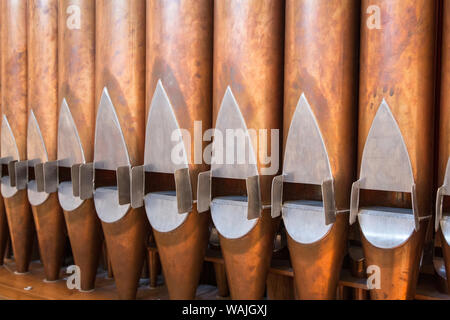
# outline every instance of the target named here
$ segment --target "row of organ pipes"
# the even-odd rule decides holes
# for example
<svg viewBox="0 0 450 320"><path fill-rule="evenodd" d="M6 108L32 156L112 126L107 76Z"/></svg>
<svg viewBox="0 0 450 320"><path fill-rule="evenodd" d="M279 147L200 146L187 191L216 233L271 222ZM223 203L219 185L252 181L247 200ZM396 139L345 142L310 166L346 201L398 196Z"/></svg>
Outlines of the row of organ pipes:
<svg viewBox="0 0 450 320"><path fill-rule="evenodd" d="M450 219L446 212L450 187L450 0L435 1L425 0L226 0L2 0L0 5L1 43L1 148L0 257L4 258L9 229L17 276L28 272L35 233L47 281L56 281L60 277L66 236L70 239L74 259L81 272L81 291L92 291L104 241L120 299L135 299L150 235L156 242L170 299L194 299L212 226L218 233L232 299L261 299L265 292L275 235L284 224L297 299L334 299L350 233L361 243L367 265L379 267L381 286L370 291L372 299L414 299L424 244L434 232L450 274ZM244 131L248 157L243 164L194 161L197 122L201 122L200 139L212 128L222 132L231 129ZM181 146L182 161L176 164L171 157L176 144L172 134L180 128L192 138ZM259 155L265 151L279 166L273 170ZM267 137L253 140L248 130L267 131ZM202 141L202 152L209 142Z"/></svg>

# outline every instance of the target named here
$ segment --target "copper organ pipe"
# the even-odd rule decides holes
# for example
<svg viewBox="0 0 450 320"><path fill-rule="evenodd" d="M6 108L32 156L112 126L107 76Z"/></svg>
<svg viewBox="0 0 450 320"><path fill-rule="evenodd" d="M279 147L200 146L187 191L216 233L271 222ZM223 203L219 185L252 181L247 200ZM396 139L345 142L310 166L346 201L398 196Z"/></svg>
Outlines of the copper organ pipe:
<svg viewBox="0 0 450 320"><path fill-rule="evenodd" d="M172 128L171 123L176 121L180 129L188 130L191 138L191 156L186 165L189 169L192 184L193 198L196 199L198 173L207 169L200 152L200 159L195 162L195 144L202 148L202 141L195 141L198 135L202 138L205 131L211 128L212 110L212 55L213 33L213 0L184 0L177 2L158 0L147 0L147 108L148 122L146 144L146 158L144 164L163 174L159 178L155 175L151 180L157 179L154 188L150 188L150 192L169 190L173 177L167 176L173 174L175 170L162 168L164 164L174 161L162 154L171 155L158 148L171 149L170 142L162 144L151 138L160 134L170 139L172 131L163 132L168 128ZM166 209L160 212L150 203L146 204L147 214L152 225L170 298L175 299L194 299L199 280L209 236L210 213L199 213L195 204L190 212L173 224L164 224L159 222L159 215L164 221L172 220L169 215L180 216L177 210ZM162 91L166 91L170 107L173 111L174 118L164 118L164 104L157 100ZM195 123L201 125L199 133L195 132ZM149 197L158 197L153 192ZM176 196L171 199L176 203ZM164 162L158 164L159 159ZM157 155L154 159L151 154ZM155 120L160 118L165 120Z"/></svg>
<svg viewBox="0 0 450 320"><path fill-rule="evenodd" d="M436 1L420 0L389 1L383 0L363 0L362 4L361 57L359 116L359 150L358 154L359 180L353 185L351 222L355 222L358 215L364 252L368 265L379 279L370 290L371 299L414 299L425 234L432 212L433 143L436 26Z"/></svg>
<svg viewBox="0 0 450 320"><path fill-rule="evenodd" d="M267 137L258 142L249 138L245 141L246 151L246 160L238 164L236 157L233 162L237 169L227 165L225 159L212 167L212 195L211 212L214 223L220 235L220 242L232 299L261 299L264 293L267 274L271 259L274 235L279 219L271 219L270 209L255 206L249 202L259 198L263 205L270 205L272 177L278 173L278 168L264 172L270 166L262 163L260 155L262 149L273 156L271 165L277 161L277 146L271 144L278 142L277 138L271 139L271 135L282 127L283 74L283 45L285 1L272 0L262 1L258 0L240 1L236 0L224 1L215 1L214 12L214 66L213 97L213 127L222 132L225 139L227 129L237 134L252 129ZM245 136L252 137L247 131ZM259 208L252 212L250 208ZM224 153L228 147L224 145Z"/></svg>
<svg viewBox="0 0 450 320"><path fill-rule="evenodd" d="M61 167L70 172L71 167L80 163L93 162L95 118L95 1L89 0L61 0L59 4L58 53L59 79L59 97L58 158ZM94 202L90 199L83 201L73 195L73 186L71 181L64 181L59 184L59 200L64 211L64 215L75 263L80 268L81 276L80 285L82 291L89 291L94 289L97 270L102 244L102 235L101 224L95 211Z"/></svg>
<svg viewBox="0 0 450 320"><path fill-rule="evenodd" d="M145 17L146 9L145 0L96 0L96 81L97 133L94 158L95 169L103 169L108 171L117 170L117 164L131 166L141 164L144 156L145 116L145 36L146 22ZM110 188L97 188L94 197L97 213L102 221L102 225L119 297L123 299L135 299L138 283L141 274L145 256L145 247L148 236L148 225L144 209L133 209L129 206L117 204L117 192ZM104 177L101 172L96 171L96 186ZM101 197L113 195L114 202ZM116 141L110 133L119 135L120 139ZM100 136L105 137L106 141L101 140Z"/></svg>
<svg viewBox="0 0 450 320"><path fill-rule="evenodd" d="M35 165L57 160L58 93L58 64L57 56L58 0L28 0L28 104L29 112L27 136L27 148L28 160L31 165ZM28 184L28 197L31 204L38 238L41 258L44 268L47 281L55 281L59 278L66 238L65 233L64 217L58 201L58 196L56 192L51 193L43 192L37 187L39 178L35 166L35 179Z"/></svg>
<svg viewBox="0 0 450 320"><path fill-rule="evenodd" d="M286 202L283 206L284 223L288 232L288 245L292 263L297 294L299 299L335 299L343 259L346 249L350 193L354 175L356 149L357 61L357 41L359 26L359 2L352 0L287 0L286 14L285 93L284 120L284 180L291 183L284 186L284 198ZM326 196L319 186L328 178L332 178L334 183L334 201L333 223L326 223L322 211L311 213L313 209L308 201L314 200L325 209L326 205L320 203L322 197L324 203ZM322 171L322 162L328 169ZM302 226L308 225L308 229L302 230ZM320 133L321 139L314 138ZM310 161L298 160L303 157ZM317 224L309 225L317 219ZM303 211L305 216L298 215ZM313 183L319 187L313 188Z"/></svg>
<svg viewBox="0 0 450 320"><path fill-rule="evenodd" d="M9 161L23 161L27 159L27 143L26 139L27 123L27 1L3 0L0 5L1 17L1 73L2 85L1 104L2 108L1 157ZM1 178L1 186L10 232L17 273L28 273L34 237L34 231L33 218L27 198L26 188L18 188L11 185L11 181L8 173ZM2 161L4 167L9 163Z"/></svg>
<svg viewBox="0 0 450 320"><path fill-rule="evenodd" d="M444 18L443 25L442 59L441 88L439 142L438 182L438 186L445 186L440 190L447 198L442 199L438 192L438 200L442 201L437 203L437 211L436 222L437 236L440 237L440 241L444 258L448 285L450 289L450 217L448 214L450 208L448 205L448 197L450 194L450 134L450 0L443 0L443 16ZM444 216L441 211L445 212Z"/></svg>

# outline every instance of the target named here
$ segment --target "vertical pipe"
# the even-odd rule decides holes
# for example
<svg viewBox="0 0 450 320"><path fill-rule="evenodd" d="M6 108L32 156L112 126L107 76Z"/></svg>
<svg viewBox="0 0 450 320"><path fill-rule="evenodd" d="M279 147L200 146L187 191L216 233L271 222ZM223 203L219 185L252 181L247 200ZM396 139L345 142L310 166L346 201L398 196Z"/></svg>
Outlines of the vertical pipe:
<svg viewBox="0 0 450 320"><path fill-rule="evenodd" d="M213 0L184 0L176 2L157 0L147 0L147 98L148 114L152 111L150 105L159 81L166 92L180 128L189 131L191 138L191 159L188 159L194 199L196 199L197 179L198 173L206 169L201 152L199 160L194 146L202 147L203 142L196 140L198 133L202 139L204 131L211 129L212 107ZM196 204L186 220L174 230L161 232L154 228L154 235L159 252L162 266L171 299L194 299L202 267L208 240L209 213L197 213ZM196 122L202 126L197 134L195 129ZM164 176L160 179L173 180L173 177ZM152 115L157 116L157 105ZM154 128L148 128L150 135ZM148 144L149 149L157 147ZM173 215L179 215L177 211Z"/></svg>
<svg viewBox="0 0 450 320"><path fill-rule="evenodd" d="M95 2L91 0L61 0L59 4L58 25L58 45L59 97L60 115L58 139L58 158L68 170L77 161L64 153L67 146L70 148L69 152L74 152L79 148L84 157L84 162L93 162L95 116ZM97 270L102 242L101 224L96 214L93 199L82 201L72 195L72 182L61 182L59 189L60 202L64 211L64 215L75 263L81 270L81 291L89 291L94 289ZM69 137L71 130L77 133L81 147ZM74 128L64 126L64 117L73 119ZM68 105L63 105L64 100Z"/></svg>
<svg viewBox="0 0 450 320"><path fill-rule="evenodd" d="M2 158L6 157L22 161L27 158L26 132L27 128L27 1L4 0L0 3L1 27L1 45L2 49L1 64L2 92L1 96L2 114L2 144L1 148ZM27 197L26 190L18 190L10 186L10 178L6 175L2 180L1 186L11 237L17 272L22 273L28 272L34 237L33 219Z"/></svg>
<svg viewBox="0 0 450 320"><path fill-rule="evenodd" d="M443 24L442 60L441 83L441 95L439 135L439 151L438 174L438 185L440 186L444 184L446 173L450 168L447 168L450 155L450 0L443 0L443 15L444 19ZM441 227L438 233L440 237L447 275L448 287L450 289L450 252L449 231L445 232L442 227ZM447 200L444 204L444 209L447 213L449 208Z"/></svg>
<svg viewBox="0 0 450 320"><path fill-rule="evenodd" d="M57 53L58 37L57 33L58 27L58 0L28 0L28 103L29 111L27 151L29 161L38 158L39 162L55 161L57 157L58 94L58 66ZM34 190L31 183L28 188L29 199L31 204L36 227L41 257L43 263L47 281L56 281L59 277L63 257L65 242L65 228L63 215L56 192L49 195L42 193L39 200L34 197ZM30 128L34 124L40 133L42 142L30 138ZM33 152L40 142L44 151L38 156Z"/></svg>
<svg viewBox="0 0 450 320"><path fill-rule="evenodd" d="M6 214L5 209L3 196L0 196L0 265L1 267L4 263L4 259L8 238L8 231ZM1 107L2 103L1 102L1 89L2 85L1 80L1 70L0 72L0 114L2 114ZM1 57L3 54L1 51L2 46L1 45L1 30L0 33L0 60L1 62ZM0 29L3 20L2 20L0 16ZM0 149L1 147L1 142L0 144ZM0 165L2 165L1 162Z"/></svg>
<svg viewBox="0 0 450 320"><path fill-rule="evenodd" d="M383 193L371 191L366 193L361 193L360 207L375 206L394 207L407 209L415 205L414 211L419 217L406 239L400 244L382 249L373 243L364 232L363 223L362 242L368 266L378 266L380 271L380 288L371 291L371 298L376 299L413 299L419 272L419 266L428 219L431 214L431 195L433 175L433 140L435 67L436 1L418 0L391 1L381 0L372 1L364 0L362 4L361 57L359 123L359 143L358 164L363 169L363 154L372 155L367 152L363 153L366 142L369 143L371 128L376 125L382 125L381 119L389 119L392 128L399 129L401 136L397 133L397 141L402 141L396 150L401 153L404 148L411 164L410 169L407 162L401 166L411 172L411 178L416 187L416 203L411 204L411 192L402 192L396 187ZM404 216L389 229L384 229L379 235L378 239L392 237L390 230L398 231L397 226L411 224L410 220ZM402 181L403 176L381 182L385 184ZM387 172L394 163L388 161L383 165ZM375 225L385 218L375 218L370 225ZM388 147L388 143L384 142L381 147ZM393 153L392 159L397 159Z"/></svg>
<svg viewBox="0 0 450 320"><path fill-rule="evenodd" d="M293 147L292 143L308 145L317 142L307 136L310 131L296 141L287 143L289 136L306 129L296 127L296 116L300 111L302 94L307 101L323 139L334 184L335 205L337 210L336 221L321 237L310 241L296 239L295 224L311 222L300 216L288 219L284 214L284 221L288 234L288 243L293 269L298 298L303 299L335 299L343 259L346 247L348 224L348 215L351 184L354 178L356 147L357 64L359 17L359 2L352 0L288 0L286 7L286 37L284 135L285 161L289 161L289 153L294 153L298 150L289 150L288 146ZM311 185L290 184L285 186L285 197L290 200L320 200ZM311 158L309 163L298 166L297 171L313 171L320 159ZM307 232L313 232L319 226L313 225ZM300 178L299 183L308 183ZM323 225L322 213L319 218ZM285 169L289 164L285 163Z"/></svg>
<svg viewBox="0 0 450 320"><path fill-rule="evenodd" d="M132 166L142 163L144 153L145 113L145 36L146 24L145 15L146 11L145 0L96 0L96 102L97 112L105 87L108 91L122 131L124 140L128 151L129 161ZM122 218L114 222L102 222L107 247L120 299L135 299L144 260L147 227L144 209L129 209ZM98 207L96 202L97 213L102 214ZM101 120L97 118L97 129ZM96 149L94 157L98 157ZM98 180L102 178L99 173Z"/></svg>
<svg viewBox="0 0 450 320"><path fill-rule="evenodd" d="M235 0L225 1L217 0L214 9L214 59L213 104L213 124L216 128L222 103L232 92L247 129L268 130L266 143L262 140L259 145L253 144L255 156L258 160L258 172L260 176L261 199L263 204L270 204L271 179L278 171L266 175L262 173L264 166L259 156L261 150L273 155L275 160L278 150L270 144L272 129L280 129L282 120L283 82L283 45L285 1L275 0L255 0L243 1ZM264 293L267 274L270 264L276 220L272 221L269 210L265 209L254 225L245 235L232 239L220 234L220 240L232 299L261 299ZM220 183L213 181L213 194L219 196L242 195L246 193L245 181L219 178ZM223 117L235 118L237 114L228 114ZM223 228L214 221L219 232ZM249 158L246 165L250 165Z"/></svg>

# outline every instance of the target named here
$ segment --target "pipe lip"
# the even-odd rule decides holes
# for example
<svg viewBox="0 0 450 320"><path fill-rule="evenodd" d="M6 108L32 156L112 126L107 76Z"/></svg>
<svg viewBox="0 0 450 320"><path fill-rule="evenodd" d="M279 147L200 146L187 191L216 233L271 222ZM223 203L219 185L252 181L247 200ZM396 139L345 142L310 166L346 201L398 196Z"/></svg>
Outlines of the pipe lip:
<svg viewBox="0 0 450 320"><path fill-rule="evenodd" d="M68 212L72 212L74 211L81 206L84 202L84 200L82 200L78 197L74 197L73 195L73 191L72 182L67 182L67 181L59 184L58 189L58 196L59 202L64 211Z"/></svg>
<svg viewBox="0 0 450 320"><path fill-rule="evenodd" d="M297 201L290 201L284 203L282 211L284 223L286 230L291 238L298 243L308 245L319 242L326 237L334 224L326 225L323 202L317 201L308 201L301 200Z"/></svg>
<svg viewBox="0 0 450 320"><path fill-rule="evenodd" d="M450 216L448 215L444 215L442 218L440 223L441 227L441 231L448 245L450 246Z"/></svg>
<svg viewBox="0 0 450 320"><path fill-rule="evenodd" d="M163 233L172 232L184 224L190 213L178 214L177 197L175 191L168 191L166 192L158 192L150 193L145 196L145 206L147 217L152 227L157 231Z"/></svg>
<svg viewBox="0 0 450 320"><path fill-rule="evenodd" d="M412 209L384 207L369 207L365 208L361 208L358 218L362 233L369 243L374 246L381 249L392 249L400 247L408 241L415 231L415 220Z"/></svg>
<svg viewBox="0 0 450 320"><path fill-rule="evenodd" d="M94 195L94 202L97 214L101 221L108 223L113 223L117 222L123 218L128 213L131 206L130 204L123 205L119 205L118 200L118 191L117 187L102 187L96 189Z"/></svg>
<svg viewBox="0 0 450 320"><path fill-rule="evenodd" d="M9 176L5 176L1 178L1 193L4 199L8 199L11 198L16 195L18 191L16 187L11 187L10 184L10 178Z"/></svg>
<svg viewBox="0 0 450 320"><path fill-rule="evenodd" d="M213 199L211 203L211 214L213 222L218 232L226 239L239 239L250 233L257 224L260 219L259 218L248 220L248 204L246 196L227 196L223 197L218 197Z"/></svg>

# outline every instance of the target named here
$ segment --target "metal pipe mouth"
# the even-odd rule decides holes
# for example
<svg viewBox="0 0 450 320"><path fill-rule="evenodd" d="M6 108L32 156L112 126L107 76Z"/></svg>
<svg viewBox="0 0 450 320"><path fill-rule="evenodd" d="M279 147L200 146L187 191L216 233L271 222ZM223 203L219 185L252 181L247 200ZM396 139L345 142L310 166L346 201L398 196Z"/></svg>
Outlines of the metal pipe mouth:
<svg viewBox="0 0 450 320"><path fill-rule="evenodd" d="M282 214L286 229L286 230L292 239L301 244L312 244L318 242L327 236L333 225L332 223L327 225L325 219L323 202L317 201L312 201L300 200L298 201L289 201L284 203L282 210Z"/></svg>
<svg viewBox="0 0 450 320"><path fill-rule="evenodd" d="M213 199L211 203L211 213L212 219L217 230L224 238L231 239L239 239L251 232L258 222L259 218L248 220L248 198L245 196L225 196L223 197L218 197Z"/></svg>
<svg viewBox="0 0 450 320"><path fill-rule="evenodd" d="M441 220L440 224L442 232L444 236L444 238L449 246L450 246L450 215L444 215Z"/></svg>
<svg viewBox="0 0 450 320"><path fill-rule="evenodd" d="M189 214L187 213L180 214L178 211L178 203L176 191L167 191L165 192L154 192L150 193L145 196L145 205L147 216L152 227L159 232L164 233L173 231L180 227L186 220Z"/></svg>
<svg viewBox="0 0 450 320"><path fill-rule="evenodd" d="M366 208L361 208L358 217L361 230L368 242L377 248L386 249L392 249L397 248L405 244L415 231L415 220L412 209L395 208L387 207L368 207Z"/></svg>
<svg viewBox="0 0 450 320"><path fill-rule="evenodd" d="M113 223L118 221L122 219L128 212L131 207L130 204L120 205L119 203L118 186L111 186L109 187L100 187L95 190L94 202L97 213L100 219L101 220L106 223Z"/></svg>

